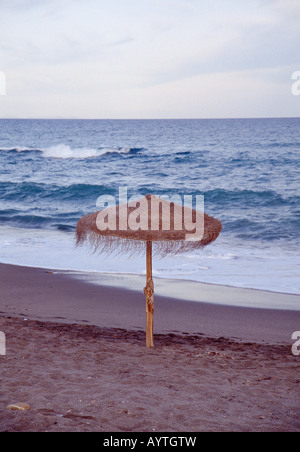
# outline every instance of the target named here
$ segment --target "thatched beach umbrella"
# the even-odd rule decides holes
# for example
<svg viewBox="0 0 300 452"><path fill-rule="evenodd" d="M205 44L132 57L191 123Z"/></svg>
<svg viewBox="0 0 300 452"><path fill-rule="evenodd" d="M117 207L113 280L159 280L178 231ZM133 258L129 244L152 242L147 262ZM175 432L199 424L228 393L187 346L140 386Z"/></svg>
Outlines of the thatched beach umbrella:
<svg viewBox="0 0 300 452"><path fill-rule="evenodd" d="M146 286L144 290L146 298L146 346L149 348L154 346L153 339L154 287L152 275L152 251L162 256L200 249L216 240L222 229L222 225L220 221L209 216L203 212L181 204L168 201L153 195L148 195L139 200L122 204L110 206L103 210L82 217L78 222L76 230L77 245L87 242L100 252L111 252L117 250L127 252L146 251Z"/></svg>

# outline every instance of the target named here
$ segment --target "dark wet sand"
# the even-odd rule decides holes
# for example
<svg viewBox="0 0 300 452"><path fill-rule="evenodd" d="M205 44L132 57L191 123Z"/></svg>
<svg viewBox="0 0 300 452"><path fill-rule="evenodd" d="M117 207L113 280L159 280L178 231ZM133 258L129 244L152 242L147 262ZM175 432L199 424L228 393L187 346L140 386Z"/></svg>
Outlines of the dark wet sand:
<svg viewBox="0 0 300 452"><path fill-rule="evenodd" d="M6 334L6 356L0 356L1 383L0 390L0 431L52 431L161 432L224 431L300 431L300 394L299 357L293 356L291 334L300 330L300 312L240 308L182 301L164 297L155 297L155 349L145 349L145 303L143 293L89 284L63 274L55 274L43 269L33 269L0 264L0 330ZM31 405L29 412L6 411L7 404L25 402Z"/></svg>

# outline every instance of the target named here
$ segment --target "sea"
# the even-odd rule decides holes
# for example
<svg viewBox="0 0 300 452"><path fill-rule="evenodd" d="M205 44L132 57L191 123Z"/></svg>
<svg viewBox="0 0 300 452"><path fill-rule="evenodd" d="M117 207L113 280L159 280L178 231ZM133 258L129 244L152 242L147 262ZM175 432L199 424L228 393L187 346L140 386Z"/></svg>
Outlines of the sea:
<svg viewBox="0 0 300 452"><path fill-rule="evenodd" d="M144 255L98 254L85 246L78 248L75 244L75 231L77 222L83 215L96 211L97 198L102 195L112 195L117 199L120 187L127 188L129 196L142 196L150 193L160 196L204 195L205 213L222 221L223 230L218 239L205 249L163 258L154 257L153 272L155 278L192 281L300 295L300 118L278 118L270 119L86 120L0 119L0 262L28 266L102 274L145 275L145 259Z"/></svg>

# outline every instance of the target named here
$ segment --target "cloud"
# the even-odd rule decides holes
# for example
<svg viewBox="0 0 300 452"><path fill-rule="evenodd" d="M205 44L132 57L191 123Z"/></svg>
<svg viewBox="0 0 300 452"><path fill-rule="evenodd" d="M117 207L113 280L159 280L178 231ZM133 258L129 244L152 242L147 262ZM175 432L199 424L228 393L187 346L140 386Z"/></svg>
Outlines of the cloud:
<svg viewBox="0 0 300 452"><path fill-rule="evenodd" d="M92 104L96 98L98 103L104 98L111 117L125 114L126 110L142 115L154 111L150 93L169 101L169 115L173 112L174 103L190 99L190 111L193 116L196 110L190 92L199 90L199 79L204 90L211 91L210 77L216 77L221 80L242 86L243 76L248 84L250 76L252 91L259 100L267 78L275 89L279 75L282 80L288 67L298 71L299 47L300 4L298 0L254 0L250 2L239 2L235 0L207 2L196 0L113 0L107 2L96 0L54 0L48 3L37 0L2 0L1 6L0 49L1 70L7 74L8 93L25 101L24 92L31 95L27 111L37 107L36 115L54 114L53 109L56 104L51 101L49 96L60 96L64 107L64 115L72 111L80 98L86 115L99 114L103 111ZM45 99L38 108L32 98ZM244 97L244 111L247 102L252 104L252 100ZM180 92L173 92L175 85ZM157 115L162 114L157 106ZM291 83L288 75L286 84ZM133 109L128 109L129 102Z"/></svg>
<svg viewBox="0 0 300 452"><path fill-rule="evenodd" d="M251 8L241 10L237 8L229 8L221 14L209 10L203 20L206 24L204 30L200 26L198 30L190 25L190 30L184 35L183 31L178 34L178 38L169 37L169 41L175 42L173 59L170 53L163 64L155 67L159 69L153 79L154 83L179 80L203 74L225 73L239 71L266 69L289 66L298 64L299 54L297 43L299 39L299 19L297 15L299 11L299 5L291 1L285 9L282 2L259 2ZM181 43L179 37L183 37Z"/></svg>
<svg viewBox="0 0 300 452"><path fill-rule="evenodd" d="M38 0L2 0L1 5L2 10L11 10L14 12L30 8L40 5L40 1Z"/></svg>

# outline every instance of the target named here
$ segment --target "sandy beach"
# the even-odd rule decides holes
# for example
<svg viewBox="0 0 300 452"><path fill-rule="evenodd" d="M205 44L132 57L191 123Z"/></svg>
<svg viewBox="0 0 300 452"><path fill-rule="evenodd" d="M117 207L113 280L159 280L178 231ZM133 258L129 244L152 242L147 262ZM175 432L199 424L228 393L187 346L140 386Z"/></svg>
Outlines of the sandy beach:
<svg viewBox="0 0 300 452"><path fill-rule="evenodd" d="M0 330L6 335L6 355L1 356L0 432L53 432L60 431L149 432L250 431L300 431L299 376L299 357L292 355L292 332L300 330L300 311L271 309L245 308L207 302L209 293L214 297L235 297L237 293L233 289L220 286L205 286L206 295L203 303L181 300L159 295L155 297L154 349L145 349L145 302L143 292L95 284L62 272L0 264ZM28 403L31 410L21 411L6 410L7 404ZM246 297L265 297L273 295L256 291L244 291Z"/></svg>

